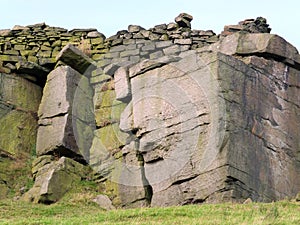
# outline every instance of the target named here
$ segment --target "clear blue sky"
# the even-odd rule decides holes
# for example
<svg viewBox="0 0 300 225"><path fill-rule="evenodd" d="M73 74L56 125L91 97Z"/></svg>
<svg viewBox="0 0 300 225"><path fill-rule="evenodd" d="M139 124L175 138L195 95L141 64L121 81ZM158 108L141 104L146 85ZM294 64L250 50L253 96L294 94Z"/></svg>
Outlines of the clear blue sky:
<svg viewBox="0 0 300 225"><path fill-rule="evenodd" d="M4 29L11 28L15 25L28 25L46 21L47 25L63 27L68 29L77 28L96 28L108 37L114 34L119 30L126 29L129 24L138 24L145 28L149 28L158 24L172 22L177 15L181 12L187 12L194 16L192 24L193 29L211 29L219 34L223 29L224 25L235 24L244 19L262 16L266 18L272 29L272 33L278 34L294 45L300 50L300 1L296 0L223 0L215 0L211 1L207 0L154 0L150 1L134 0L121 1L111 0L85 0L81 1L71 0L1 0L0 29Z"/></svg>

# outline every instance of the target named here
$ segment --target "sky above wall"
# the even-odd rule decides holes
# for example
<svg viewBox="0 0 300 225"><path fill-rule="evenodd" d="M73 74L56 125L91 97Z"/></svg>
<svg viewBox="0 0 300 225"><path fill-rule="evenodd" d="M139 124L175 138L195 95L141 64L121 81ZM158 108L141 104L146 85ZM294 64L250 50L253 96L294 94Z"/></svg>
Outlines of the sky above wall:
<svg viewBox="0 0 300 225"><path fill-rule="evenodd" d="M0 16L0 29L10 29L15 25L28 25L43 22L51 26L57 26L69 29L78 28L96 28L107 37L114 35L117 31L127 29L129 24L133 24L140 25L147 29L159 24L172 22L177 15L182 12L186 12L193 15L192 29L212 30L216 33L220 33L223 29L224 25L229 25L236 24L244 19L253 18L260 16L267 18L273 33L278 34L291 43L300 50L300 1L294 0L224 0L215 0L211 1L207 0L153 0L149 1L135 0L120 1L112 0L85 0L81 1L57 0L0 0L1 11Z"/></svg>

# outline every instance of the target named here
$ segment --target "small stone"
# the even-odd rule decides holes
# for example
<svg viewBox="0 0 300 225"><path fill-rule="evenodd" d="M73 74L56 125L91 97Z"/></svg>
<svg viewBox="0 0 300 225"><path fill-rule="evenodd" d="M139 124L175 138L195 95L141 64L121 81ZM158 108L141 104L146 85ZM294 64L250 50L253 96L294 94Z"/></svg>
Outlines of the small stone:
<svg viewBox="0 0 300 225"><path fill-rule="evenodd" d="M139 55L140 52L139 49L134 49L136 50L129 50L121 52L120 55L121 58L124 57L136 55Z"/></svg>
<svg viewBox="0 0 300 225"><path fill-rule="evenodd" d="M169 23L167 26L167 30L169 31L176 30L178 28L178 24L177 24L173 22Z"/></svg>
<svg viewBox="0 0 300 225"><path fill-rule="evenodd" d="M151 51L155 50L155 44L151 42L152 43L146 44L143 48L142 46L142 51Z"/></svg>
<svg viewBox="0 0 300 225"><path fill-rule="evenodd" d="M113 205L111 200L107 197L109 196L103 195L98 195L94 200L93 198L93 202L97 203L100 207L101 208L107 210L112 210L116 209Z"/></svg>
<svg viewBox="0 0 300 225"><path fill-rule="evenodd" d="M242 203L245 204L250 204L254 202L251 200L253 199L249 198L247 199Z"/></svg>
<svg viewBox="0 0 300 225"><path fill-rule="evenodd" d="M12 35L12 34L11 30L7 29L3 29L5 30L0 30L0 36L6 37Z"/></svg>
<svg viewBox="0 0 300 225"><path fill-rule="evenodd" d="M22 26L18 25L16 25L11 29L14 31L28 30L30 29L27 27Z"/></svg>
<svg viewBox="0 0 300 225"><path fill-rule="evenodd" d="M167 48L163 49L164 54L167 55L173 55L179 53L181 51L178 45L175 45L171 46Z"/></svg>
<svg viewBox="0 0 300 225"><path fill-rule="evenodd" d="M181 13L178 17L180 17L190 22L193 20L193 16L189 14L185 13Z"/></svg>
<svg viewBox="0 0 300 225"><path fill-rule="evenodd" d="M105 74L113 76L115 72L115 71L120 67L114 64L109 64L111 65L106 66L103 71L104 73Z"/></svg>
<svg viewBox="0 0 300 225"><path fill-rule="evenodd" d="M14 48L16 50L25 50L25 45L15 45Z"/></svg>
<svg viewBox="0 0 300 225"><path fill-rule="evenodd" d="M161 35L152 33L150 33L149 38L151 40L159 40L161 37Z"/></svg>
<svg viewBox="0 0 300 225"><path fill-rule="evenodd" d="M142 30L146 30L142 27L137 25L129 25L128 27L128 31L131 33L137 33L141 31Z"/></svg>
<svg viewBox="0 0 300 225"><path fill-rule="evenodd" d="M92 39L91 40L91 44L94 45L98 45L104 43L105 38L103 37L96 37Z"/></svg>
<svg viewBox="0 0 300 225"><path fill-rule="evenodd" d="M91 31L93 32L89 32L87 35L87 38L96 38L100 37L104 39L105 39L105 35L104 35L101 33L97 31Z"/></svg>
<svg viewBox="0 0 300 225"><path fill-rule="evenodd" d="M60 40L56 40L58 41L53 42L52 47L60 47L62 45L62 41Z"/></svg>
<svg viewBox="0 0 300 225"><path fill-rule="evenodd" d="M11 70L15 70L16 68L16 66L10 63L8 63L4 66L10 69Z"/></svg>
<svg viewBox="0 0 300 225"><path fill-rule="evenodd" d="M167 25L165 24L159 24L161 25L157 25L153 28L156 29L161 30L159 29L163 30L166 30L167 29Z"/></svg>
<svg viewBox="0 0 300 225"><path fill-rule="evenodd" d="M219 41L219 40L218 36L214 35L216 36L213 36L207 39L206 40L207 43L214 43Z"/></svg>
<svg viewBox="0 0 300 225"><path fill-rule="evenodd" d="M171 46L173 43L172 41L159 41L161 42L156 42L155 44L157 49L158 48L163 48Z"/></svg>
<svg viewBox="0 0 300 225"><path fill-rule="evenodd" d="M177 17L176 22L180 27L184 27L185 28L186 27L191 28L191 26L190 22L182 18L178 18Z"/></svg>
<svg viewBox="0 0 300 225"><path fill-rule="evenodd" d="M174 44L185 45L191 45L192 44L192 40L190 39L175 39Z"/></svg>
<svg viewBox="0 0 300 225"><path fill-rule="evenodd" d="M150 59L156 59L161 57L164 56L163 52L162 51L159 51L155 52L151 54L150 55Z"/></svg>
<svg viewBox="0 0 300 225"><path fill-rule="evenodd" d="M115 39L117 40L113 40L111 44L111 46L113 46L122 45L123 43L123 39Z"/></svg>
<svg viewBox="0 0 300 225"><path fill-rule="evenodd" d="M141 30L140 32L145 38L149 38L150 34L150 31L145 30Z"/></svg>
<svg viewBox="0 0 300 225"><path fill-rule="evenodd" d="M126 33L125 35L124 33L124 38L127 39L127 40L132 38L134 36L130 33Z"/></svg>
<svg viewBox="0 0 300 225"><path fill-rule="evenodd" d="M135 39L144 39L144 36L139 32L133 35L134 40Z"/></svg>
<svg viewBox="0 0 300 225"><path fill-rule="evenodd" d="M175 22L181 27L187 28L191 28L191 23L190 23L193 19L194 18L190 15L185 13L181 13L180 15L175 18Z"/></svg>

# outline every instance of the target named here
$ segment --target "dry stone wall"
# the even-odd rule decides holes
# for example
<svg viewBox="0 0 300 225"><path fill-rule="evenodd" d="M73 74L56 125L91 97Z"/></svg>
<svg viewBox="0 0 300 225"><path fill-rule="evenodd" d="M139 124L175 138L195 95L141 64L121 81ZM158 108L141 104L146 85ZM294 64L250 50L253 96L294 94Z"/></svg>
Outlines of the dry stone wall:
<svg viewBox="0 0 300 225"><path fill-rule="evenodd" d="M93 180L97 182L102 193L106 194L116 207L165 206L227 201L242 202L248 198L257 201L272 201L294 196L300 191L299 112L300 57L297 50L282 38L268 33L272 31L264 18L245 20L236 25L226 26L220 36L211 31L196 30L191 28L192 16L183 12L170 24L161 24L147 30L137 25L133 25L111 37L107 38L95 29L75 29L70 31L41 24L24 27L17 26L10 30L0 30L0 65L1 123L6 124L0 132L0 154L13 160L16 153L7 144L12 135L6 129L10 124L23 132L17 134L21 142L36 146L37 157L33 164L34 186L21 199L47 204L58 201L72 186L73 182L90 177L88 165L93 171ZM22 117L14 118L12 123L8 114L16 112L28 101L35 101L30 109L21 111L34 116L29 125L19 129ZM26 98L15 104L8 89L15 82L19 82L20 92L25 94ZM7 190L6 180L0 177L0 188ZM29 147L18 145L20 149L28 152Z"/></svg>

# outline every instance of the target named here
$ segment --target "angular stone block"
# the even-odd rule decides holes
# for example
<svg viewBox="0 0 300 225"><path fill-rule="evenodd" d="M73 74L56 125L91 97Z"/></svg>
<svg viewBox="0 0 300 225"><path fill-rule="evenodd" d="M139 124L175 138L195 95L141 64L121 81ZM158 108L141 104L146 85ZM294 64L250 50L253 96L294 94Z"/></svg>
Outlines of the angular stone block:
<svg viewBox="0 0 300 225"><path fill-rule="evenodd" d="M94 124L93 103L93 91L89 84L88 78L87 78L71 68L67 66L61 66L52 71L49 75L44 89L43 96L39 109L39 126L37 138L37 154L42 155L52 153L77 158L83 156L87 162L88 160L88 153L93 137Z"/></svg>
<svg viewBox="0 0 300 225"><path fill-rule="evenodd" d="M129 81L129 72L127 68L121 67L115 73L114 77L116 94L116 99L124 102L131 97L131 89Z"/></svg>
<svg viewBox="0 0 300 225"><path fill-rule="evenodd" d="M22 199L29 202L49 204L54 203L61 199L67 191L73 188L74 183L86 178L89 171L88 168L77 162L65 157L61 157L58 161L52 161L40 167L37 172L34 186L26 193L22 197Z"/></svg>
<svg viewBox="0 0 300 225"><path fill-rule="evenodd" d="M96 63L90 58L83 53L78 49L72 45L68 43L61 51L56 57L57 61L61 61L70 66L76 70L80 73L86 76L90 76L91 71L95 70L97 67L96 68Z"/></svg>

